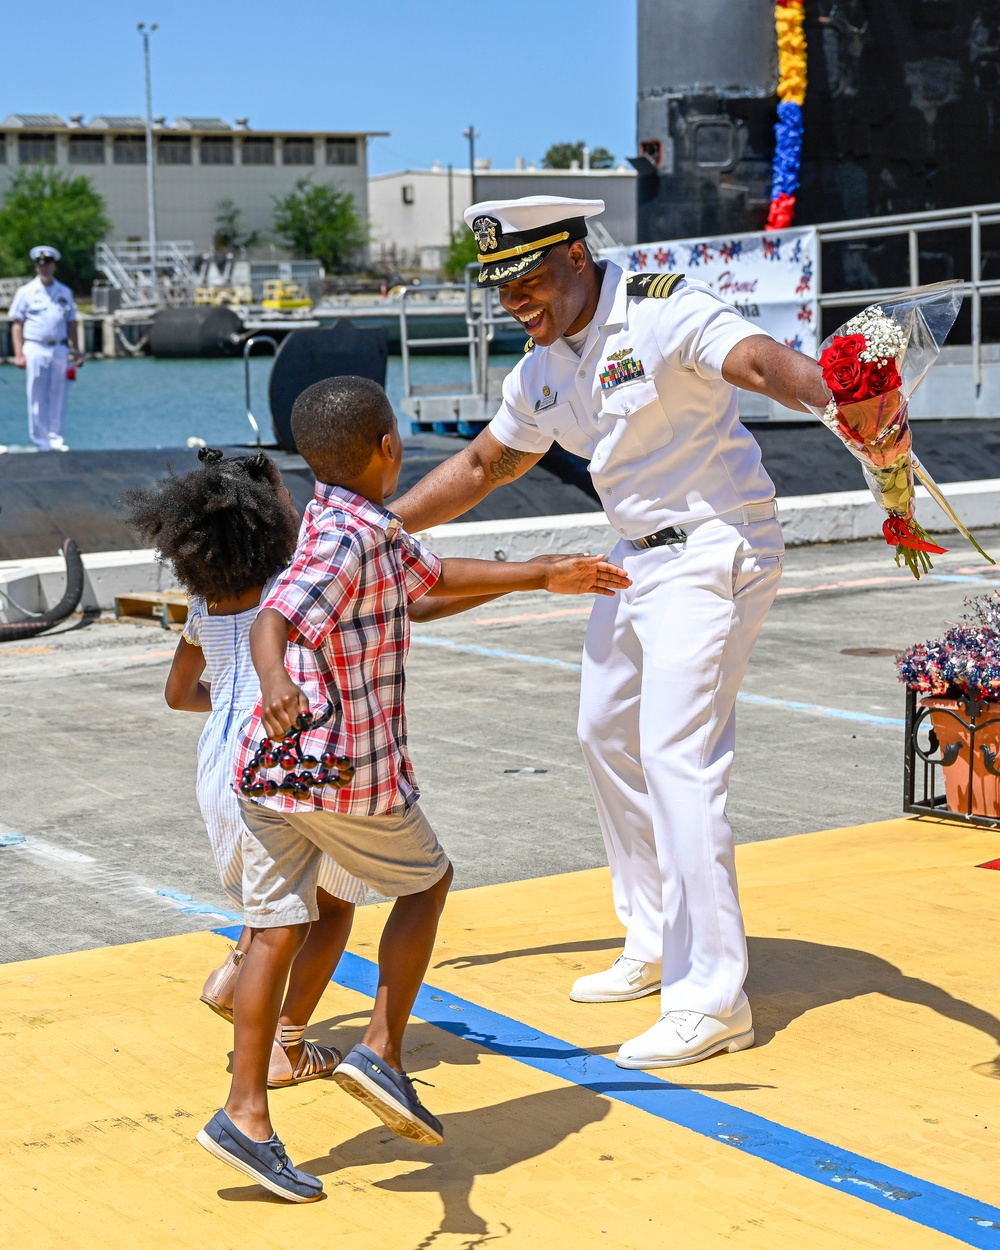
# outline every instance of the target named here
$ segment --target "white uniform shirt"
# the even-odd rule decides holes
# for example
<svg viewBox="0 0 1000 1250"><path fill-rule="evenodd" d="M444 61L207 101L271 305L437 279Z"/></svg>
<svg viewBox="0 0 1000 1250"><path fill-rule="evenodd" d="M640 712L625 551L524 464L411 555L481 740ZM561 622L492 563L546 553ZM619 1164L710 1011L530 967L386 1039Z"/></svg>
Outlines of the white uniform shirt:
<svg viewBox="0 0 1000 1250"><path fill-rule="evenodd" d="M55 280L48 287L37 277L18 289L10 306L8 315L10 319L24 322L24 340L49 345L53 342L60 345L67 340L67 322L77 321L77 311L72 293L69 287Z"/></svg>
<svg viewBox="0 0 1000 1250"><path fill-rule="evenodd" d="M554 441L585 459L608 518L622 536L634 540L670 526L726 513L774 498L774 486L762 466L759 446L739 420L736 389L722 379L722 366L730 350L742 340L762 332L698 281L681 281L667 299L627 297L626 273L607 261L598 308L581 356L576 356L562 338L548 347L533 347L504 381L502 406L488 428L501 443L527 453L543 453ZM616 353L623 364L630 360L642 366L642 375L603 389L600 376Z"/></svg>

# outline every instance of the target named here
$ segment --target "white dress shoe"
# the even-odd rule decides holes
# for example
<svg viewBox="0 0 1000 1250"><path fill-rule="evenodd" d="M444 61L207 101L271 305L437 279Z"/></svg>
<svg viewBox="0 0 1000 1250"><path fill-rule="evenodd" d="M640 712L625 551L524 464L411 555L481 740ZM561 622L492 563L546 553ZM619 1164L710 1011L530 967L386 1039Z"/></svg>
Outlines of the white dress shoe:
<svg viewBox="0 0 1000 1250"><path fill-rule="evenodd" d="M673 1010L666 1013L647 1031L623 1044L616 1057L617 1066L629 1069L647 1069L680 1066L700 1061L720 1051L735 1052L752 1047L754 1043L751 1008L746 1000L731 1016L722 1018L687 1010Z"/></svg>
<svg viewBox="0 0 1000 1250"><path fill-rule="evenodd" d="M590 1003L625 1001L633 1000L659 991L661 984L661 964L649 963L621 955L608 970L578 978L571 987L570 996L572 1001Z"/></svg>

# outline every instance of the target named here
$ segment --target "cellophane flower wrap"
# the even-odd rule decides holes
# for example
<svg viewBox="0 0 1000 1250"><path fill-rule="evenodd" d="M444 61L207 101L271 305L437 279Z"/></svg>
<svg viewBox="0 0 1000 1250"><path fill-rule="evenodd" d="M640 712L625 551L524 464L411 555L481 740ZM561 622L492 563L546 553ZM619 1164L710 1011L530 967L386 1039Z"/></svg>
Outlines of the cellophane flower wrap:
<svg viewBox="0 0 1000 1250"><path fill-rule="evenodd" d="M887 514L882 535L896 549L896 564L905 563L917 579L932 567L930 556L947 550L934 543L915 517L915 474L949 518L987 560L994 561L983 552L912 451L912 438L908 413L909 402L939 354L962 303L961 283L943 283L906 292L893 301L867 307L822 342L819 361L832 398L823 409L808 405L861 463L867 484L878 504Z"/></svg>

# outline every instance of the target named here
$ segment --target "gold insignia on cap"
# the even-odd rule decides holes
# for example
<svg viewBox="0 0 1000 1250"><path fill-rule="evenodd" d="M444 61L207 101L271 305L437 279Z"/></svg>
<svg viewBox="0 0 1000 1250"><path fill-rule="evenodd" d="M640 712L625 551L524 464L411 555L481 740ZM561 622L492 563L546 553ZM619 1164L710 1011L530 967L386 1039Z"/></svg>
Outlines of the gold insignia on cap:
<svg viewBox="0 0 1000 1250"><path fill-rule="evenodd" d="M472 227L478 243L479 251L483 253L497 249L498 245L496 235L497 227L499 223L489 217L483 216L475 219Z"/></svg>

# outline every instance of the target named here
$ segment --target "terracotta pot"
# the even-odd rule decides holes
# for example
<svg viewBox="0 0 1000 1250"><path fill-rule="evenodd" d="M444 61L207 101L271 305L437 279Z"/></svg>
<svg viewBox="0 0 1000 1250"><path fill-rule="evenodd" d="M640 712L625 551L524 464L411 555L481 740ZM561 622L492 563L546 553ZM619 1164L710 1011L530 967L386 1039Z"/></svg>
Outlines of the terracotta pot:
<svg viewBox="0 0 1000 1250"><path fill-rule="evenodd" d="M1000 817L1000 776L990 771L990 764L1000 773L1000 703L987 703L976 721L971 720L964 703L944 698L931 697L920 700L921 706L930 708L930 717L942 756L952 761L942 765L948 809L953 812L988 817ZM971 771L972 789L972 804L969 808L970 750L974 745Z"/></svg>

